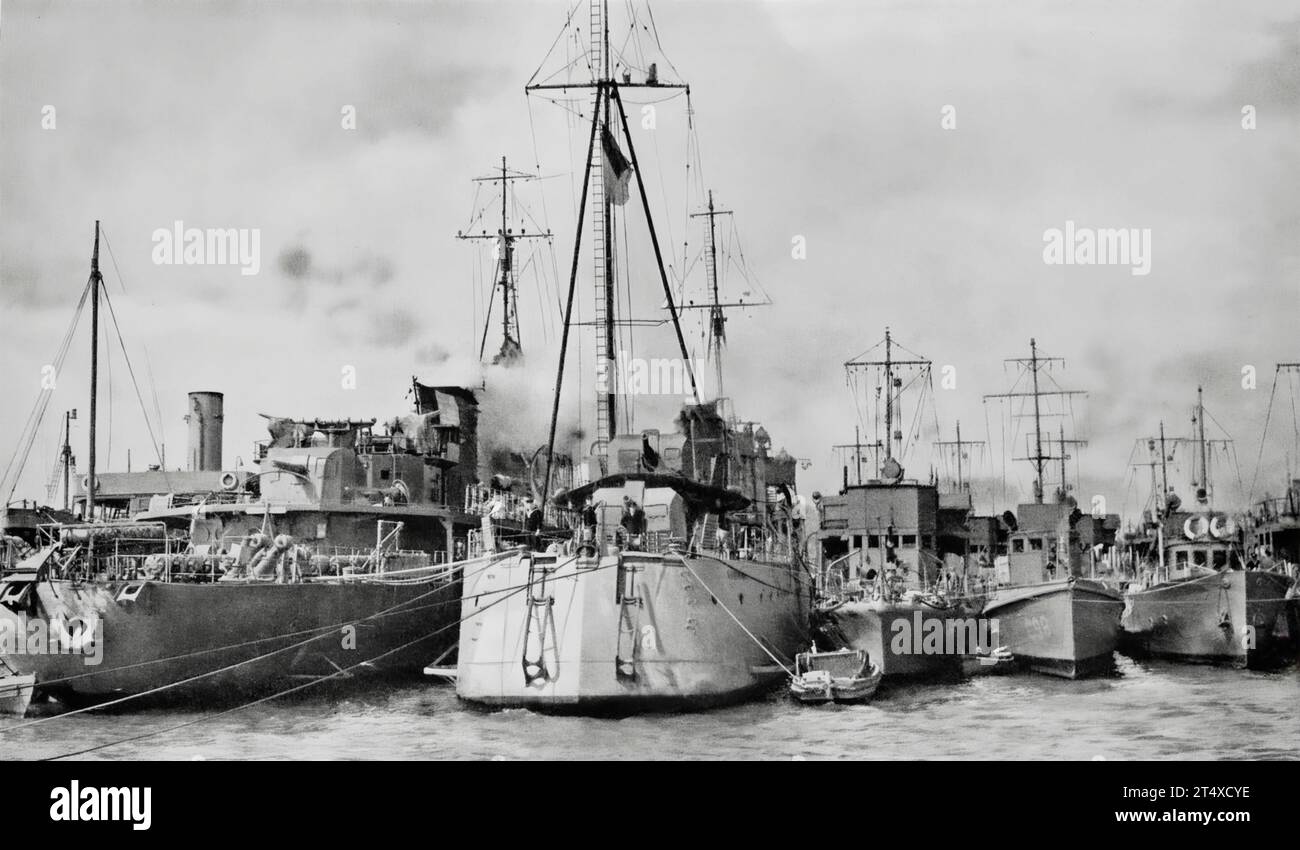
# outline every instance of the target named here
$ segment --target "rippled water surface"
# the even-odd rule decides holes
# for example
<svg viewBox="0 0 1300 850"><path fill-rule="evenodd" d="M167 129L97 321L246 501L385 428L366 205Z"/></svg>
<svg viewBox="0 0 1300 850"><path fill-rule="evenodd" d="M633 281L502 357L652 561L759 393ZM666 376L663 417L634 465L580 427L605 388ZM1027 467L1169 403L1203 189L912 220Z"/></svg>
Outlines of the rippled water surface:
<svg viewBox="0 0 1300 850"><path fill-rule="evenodd" d="M0 719L0 759L53 757L112 742L125 741L76 757L108 759L837 759L1255 759L1300 758L1300 670L1295 666L1270 673L1119 659L1115 674L1077 682L1030 674L980 677L953 683L883 686L870 705L803 707L779 693L742 706L700 713L605 719L545 716L522 710L488 712L463 706L446 683L384 686L350 694L266 703L218 717L211 712L164 709L118 714L83 713L16 730L15 718ZM133 742L127 739L192 721L196 723Z"/></svg>

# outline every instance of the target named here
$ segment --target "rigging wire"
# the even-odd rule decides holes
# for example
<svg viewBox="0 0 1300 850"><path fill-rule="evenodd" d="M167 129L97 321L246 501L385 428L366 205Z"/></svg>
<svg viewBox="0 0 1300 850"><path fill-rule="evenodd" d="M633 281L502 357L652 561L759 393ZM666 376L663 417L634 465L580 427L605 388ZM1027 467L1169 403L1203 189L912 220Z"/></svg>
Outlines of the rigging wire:
<svg viewBox="0 0 1300 850"><path fill-rule="evenodd" d="M171 485L167 477L167 471L162 465L162 457L158 439L148 417L147 411L134 370L121 333L120 328L111 299L105 289L103 296L128 372L131 381L138 401L144 414L145 424L157 459L164 477L164 481L170 489ZM110 423L111 421L111 401L110 403ZM107 358L110 363L112 358Z"/></svg>
<svg viewBox="0 0 1300 850"><path fill-rule="evenodd" d="M42 388L20 434L19 440L0 480L0 487L7 481L11 484L6 492L5 505L11 500L20 480L38 430L56 388L51 386ZM61 372L74 337L77 326L91 291L91 283L88 279L70 323L61 341L52 368L55 381ZM10 481L11 470L13 475Z"/></svg>

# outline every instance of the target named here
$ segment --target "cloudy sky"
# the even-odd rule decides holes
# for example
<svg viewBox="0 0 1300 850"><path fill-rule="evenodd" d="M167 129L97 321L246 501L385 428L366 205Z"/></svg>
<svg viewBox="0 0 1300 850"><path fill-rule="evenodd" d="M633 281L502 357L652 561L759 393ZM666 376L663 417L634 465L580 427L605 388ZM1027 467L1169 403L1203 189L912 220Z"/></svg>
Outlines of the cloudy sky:
<svg viewBox="0 0 1300 850"><path fill-rule="evenodd" d="M627 100L651 204L675 278L700 250L699 220L687 220L708 187L731 210L753 281L775 304L732 316L726 390L741 417L764 421L776 444L809 461L803 489L834 489L841 475L833 444L851 442L860 417L841 364L882 339L885 327L935 364L935 394L906 465L913 476L942 465L923 444L961 419L964 438L991 441L973 456L985 508L1015 501L1031 480L1022 456L1027 425L1016 409L981 397L1012 388L1017 374L1002 358L1027 355L1030 337L1066 365L1050 374L1061 386L1088 391L1064 423L1087 444L1070 463L1084 502L1103 494L1111 511L1141 507L1149 473L1126 468L1135 442L1165 421L1170 434L1186 434L1198 382L1217 425L1234 439L1243 487L1229 458L1215 470L1221 501L1243 500L1252 486L1276 362L1300 360L1300 147L1300 13L1293 2L819 2L691 2L633 3L635 38L627 39L627 3L615 2L614 42L637 78L656 60L662 77L690 82L695 135L687 134L685 98L629 90ZM510 439L540 445L557 349L556 295L566 287L586 131L583 99L525 97L524 85L541 65L545 77L578 55L567 2L281 3L5 2L0 12L0 461L8 462L86 281L94 219L105 222L107 286L152 417L156 391L169 467L184 461L184 392L203 388L227 393L225 465L234 466L264 434L258 415L388 417L403 410L409 378L473 383L484 307L483 253L453 238L490 199L473 183L504 156L545 178L519 190L535 221L555 232L554 249L533 252L521 292L527 369L487 381L515 399ZM1150 229L1151 273L1136 277L1127 266L1045 265L1043 233L1069 221L1081 227ZM256 276L232 266L155 264L152 233L180 221L187 227L259 229L261 264ZM42 495L57 452L57 413L82 408L73 443L84 468L87 350L83 323L15 497ZM112 428L99 449L114 470L153 454L123 359L111 365ZM642 217L631 207L618 224L625 288L639 316L655 316L661 297ZM1255 494L1278 486L1296 461L1290 386L1281 382ZM639 334L635 354L668 357L675 346L662 326ZM640 400L635 427L669 427L666 406ZM590 319L590 261L580 263L579 315ZM591 343L584 342L570 376L591 383ZM653 128L644 127L643 102L657 101ZM1254 366L1257 389L1242 388L1244 367ZM571 395L566 415L577 418L583 399ZM684 289L700 287L698 264Z"/></svg>

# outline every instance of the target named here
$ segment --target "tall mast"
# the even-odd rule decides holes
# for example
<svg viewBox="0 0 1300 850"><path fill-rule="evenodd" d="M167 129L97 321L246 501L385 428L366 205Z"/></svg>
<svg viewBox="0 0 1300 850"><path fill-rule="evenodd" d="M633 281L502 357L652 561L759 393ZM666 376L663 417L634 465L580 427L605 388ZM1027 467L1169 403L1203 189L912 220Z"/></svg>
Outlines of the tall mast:
<svg viewBox="0 0 1300 850"><path fill-rule="evenodd" d="M888 460L894 459L893 444L897 438L900 456L902 449L902 431L894 432L895 383L901 385L901 380L895 379L895 370L901 367L917 367L923 370L929 370L932 361L925 359L902 360L895 358L892 351L893 343L891 330L887 326L884 341L885 353L884 360L869 360L855 359L845 363L846 372L852 374L855 369L882 367L885 385L885 415L886 433L882 444L877 444L877 450L883 447L885 458L879 462L881 475Z"/></svg>
<svg viewBox="0 0 1300 850"><path fill-rule="evenodd" d="M613 79L607 0L590 0L591 68L595 78L588 81L528 84L525 92L589 88L593 90L591 135L584 172L584 198L590 192L595 241L594 253L596 280L597 361L605 365L608 384L597 396L597 456L603 458L616 428L615 322L615 300L612 242L612 201L605 189L604 139L599 138L602 130L614 139L613 117L617 116L627 148L630 170L635 177L659 275L693 397L698 401L698 390L662 256L644 182L620 95L621 88L688 89L687 85L659 82L652 67L644 83L634 83L626 72L622 83ZM552 411L545 488L549 488L568 336L572 315L572 296L576 283L584 206L574 244L574 252Z"/></svg>
<svg viewBox="0 0 1300 850"><path fill-rule="evenodd" d="M1044 357L1037 354L1036 339L1031 338L1031 358L1008 358L1006 362L1018 364L1027 368L1031 376L1032 388L1031 392L1011 392L985 395L984 399L997 398L1018 398L1033 397L1034 437L1034 450L1031 456L1016 460L1029 460L1034 464L1035 474L1033 489L1035 503L1043 504L1043 474L1046 461L1057 459L1044 453L1043 446L1041 422L1041 396L1059 396L1068 397L1087 394L1081 391L1069 390L1040 390L1039 372L1043 367L1055 362L1063 363L1065 359L1058 357ZM1066 441L1063 440L1061 449L1063 455ZM1066 485L1063 476L1062 487Z"/></svg>
<svg viewBox="0 0 1300 850"><path fill-rule="evenodd" d="M96 462L98 355L99 293L102 276L99 269L99 254L100 222L96 219L94 244L91 266L91 363L89 417L88 475L87 480L87 506L85 519L89 521L93 519L96 499Z"/></svg>
<svg viewBox="0 0 1300 850"><path fill-rule="evenodd" d="M691 218L703 217L708 219L705 261L710 297L708 307L710 313L709 322L709 350L715 369L715 376L718 399L724 396L722 354L726 339L725 332L726 317L721 297L717 269L716 217L722 215L731 215L733 211L717 209L714 204L713 192L709 189L707 206L705 212L691 214Z"/></svg>
<svg viewBox="0 0 1300 850"><path fill-rule="evenodd" d="M1204 501L1208 501L1210 490L1208 467L1207 446L1204 425L1204 417L1203 392L1202 387L1198 385L1197 394L1197 410L1196 415L1197 433L1200 467L1200 475L1199 486L1205 493Z"/></svg>
<svg viewBox="0 0 1300 850"><path fill-rule="evenodd" d="M1034 421L1035 435L1035 451L1034 460L1036 471L1036 479L1034 487L1036 503L1043 503L1043 467L1045 459L1042 452L1040 398L1038 378L1038 363L1036 349L1036 340L1031 337L1031 368L1033 387Z"/></svg>
<svg viewBox="0 0 1300 850"><path fill-rule="evenodd" d="M536 175L519 172L511 173L507 165L507 159L504 155L501 159L500 173L485 177L475 178L474 182L501 183L500 229L494 235L485 230L478 234L457 233L457 238L465 240L494 240L498 246L497 272L493 293L498 287L502 293L502 341L500 350L491 362L509 365L522 357L522 349L518 315L519 294L515 271L514 254L517 240L534 238L551 239L550 231L529 233L521 226L517 233L510 227L508 219L509 186L512 181L536 179ZM485 319L479 358L483 360L491 321L492 305L490 300Z"/></svg>
<svg viewBox="0 0 1300 850"><path fill-rule="evenodd" d="M964 492L969 490L969 483L964 479L965 468L963 463L964 459L964 450L973 446L981 446L985 445L983 441L964 440L962 436L959 419L956 423L956 439L952 441L936 441L932 444L937 448L953 448L956 452L956 458L957 476L956 480L957 492Z"/></svg>
<svg viewBox="0 0 1300 850"><path fill-rule="evenodd" d="M499 268L503 300L503 355L506 347L511 340L520 345L517 317L515 313L513 295L510 276L513 265L513 241L510 237L507 221L507 170L506 157L503 155L501 167L502 201L501 206L501 225L500 232L501 240Z"/></svg>
<svg viewBox="0 0 1300 850"><path fill-rule="evenodd" d="M1087 446L1087 441L1071 439L1067 440L1064 436L1063 421L1059 427L1059 434L1058 438L1060 469L1060 488L1059 497L1063 502L1068 494L1070 488L1068 481L1067 462L1072 456L1067 449L1071 446L1082 447Z"/></svg>
<svg viewBox="0 0 1300 850"><path fill-rule="evenodd" d="M1161 420L1159 428L1160 440L1161 462L1162 505L1160 510L1164 510L1163 506L1166 502L1169 490L1167 472L1167 454L1165 434L1163 422Z"/></svg>
<svg viewBox="0 0 1300 850"><path fill-rule="evenodd" d="M885 447L885 460L887 461L892 458L893 431L892 424L893 398L892 347L892 339L890 329L886 326L885 335L885 356L884 365L886 396L885 420L886 424Z"/></svg>
<svg viewBox="0 0 1300 850"><path fill-rule="evenodd" d="M601 207L595 224L602 229L597 245L598 281L598 297L603 299L603 312L598 313L598 321L603 320L603 352L598 352L598 358L603 356L608 363L615 359L615 303L616 283L614 278L612 212L613 205L609 196L604 190L603 158L598 156L595 165L601 171L595 177L594 185L598 193L597 202ZM598 426L604 426L598 438L604 446L618 432L617 399L614 381L608 381L602 417L598 411ZM593 6L599 1L601 8L599 34L602 42L599 55L601 72L600 83L611 84L608 0L593 0ZM607 91L603 101L603 123L608 133L610 125L610 98ZM597 102L601 98L597 91Z"/></svg>
<svg viewBox="0 0 1300 850"><path fill-rule="evenodd" d="M959 420L955 422L957 458L957 482L958 492L964 491L962 462L962 444L960 426Z"/></svg>
<svg viewBox="0 0 1300 850"><path fill-rule="evenodd" d="M724 396L721 356L724 337L725 318L720 307L717 274L715 214L712 189L708 191L708 201L710 269L712 303L711 316L711 336L714 349L713 353L715 365L718 397Z"/></svg>
<svg viewBox="0 0 1300 850"><path fill-rule="evenodd" d="M67 511L71 508L70 475L73 458L70 442L70 421L76 417L76 410L65 411L65 418L64 441L61 452L63 487L63 509Z"/></svg>
<svg viewBox="0 0 1300 850"><path fill-rule="evenodd" d="M1064 433L1063 422L1058 423L1059 432L1058 436L1060 448L1059 454L1060 466L1061 492L1063 497L1068 488L1067 485L1067 462L1069 455L1066 450L1066 443Z"/></svg>

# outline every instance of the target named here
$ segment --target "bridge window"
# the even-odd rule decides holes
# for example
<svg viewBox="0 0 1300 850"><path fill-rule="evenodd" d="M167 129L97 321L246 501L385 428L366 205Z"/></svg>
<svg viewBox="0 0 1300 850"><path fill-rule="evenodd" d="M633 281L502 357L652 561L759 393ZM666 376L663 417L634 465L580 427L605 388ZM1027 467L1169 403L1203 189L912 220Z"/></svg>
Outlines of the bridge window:
<svg viewBox="0 0 1300 850"><path fill-rule="evenodd" d="M1020 538L1017 538L1012 540L1012 553L1023 553L1025 550L1024 539Z"/></svg>
<svg viewBox="0 0 1300 850"><path fill-rule="evenodd" d="M1180 567L1184 567L1187 565L1189 556L1187 550L1178 550L1175 554L1175 564Z"/></svg>
<svg viewBox="0 0 1300 850"><path fill-rule="evenodd" d="M1030 538L1029 541L1031 551L1042 551L1044 547L1044 541L1040 538Z"/></svg>
<svg viewBox="0 0 1300 850"><path fill-rule="evenodd" d="M1228 552L1225 550L1219 549L1213 551L1213 567L1216 569L1222 569L1228 566Z"/></svg>
<svg viewBox="0 0 1300 850"><path fill-rule="evenodd" d="M1192 563L1197 566L1205 566L1207 563L1207 552L1203 549L1197 549L1192 551Z"/></svg>
<svg viewBox="0 0 1300 850"><path fill-rule="evenodd" d="M880 545L880 539L879 535L873 535L868 535L868 547L872 549L877 549Z"/></svg>
<svg viewBox="0 0 1300 850"><path fill-rule="evenodd" d="M902 535L901 545L904 547L916 547L917 535Z"/></svg>

